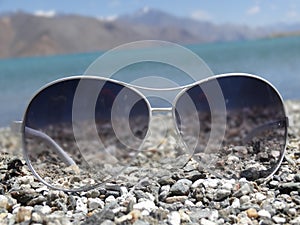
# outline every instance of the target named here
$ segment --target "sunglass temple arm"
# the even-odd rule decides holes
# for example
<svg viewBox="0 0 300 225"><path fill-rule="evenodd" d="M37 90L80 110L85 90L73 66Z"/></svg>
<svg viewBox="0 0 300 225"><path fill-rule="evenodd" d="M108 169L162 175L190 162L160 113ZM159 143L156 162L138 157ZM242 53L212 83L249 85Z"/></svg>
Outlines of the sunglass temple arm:
<svg viewBox="0 0 300 225"><path fill-rule="evenodd" d="M76 172L78 172L79 168L78 167L72 158L68 155L66 151L62 148L50 137L46 134L40 131L27 127L26 126L24 132L29 135L39 138L46 142L46 143L52 147L53 147L56 152L64 162L65 163L69 166ZM22 131L22 121L16 121L12 124L11 128L13 132L17 133L21 133Z"/></svg>

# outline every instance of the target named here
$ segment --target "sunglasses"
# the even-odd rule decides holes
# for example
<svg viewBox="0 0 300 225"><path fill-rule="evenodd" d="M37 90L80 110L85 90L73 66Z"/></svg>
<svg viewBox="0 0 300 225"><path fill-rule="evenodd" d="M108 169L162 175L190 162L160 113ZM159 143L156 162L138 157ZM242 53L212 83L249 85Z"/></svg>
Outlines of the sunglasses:
<svg viewBox="0 0 300 225"><path fill-rule="evenodd" d="M152 169L158 165L164 168L183 167L190 160L194 160L199 166L199 170L207 171L219 177L238 179L242 177L252 180L271 177L280 166L285 152L288 121L281 96L275 88L265 80L257 76L248 74L225 74L216 76L185 86L161 89L150 88L133 85L105 78L88 76L69 77L55 81L45 86L33 97L29 103L22 122L22 137L24 158L33 174L44 184L55 189L67 191L84 191L97 187L131 169L135 166L141 167L147 165ZM178 144L174 147L162 149L157 146L153 148L146 148L148 137L157 133L163 134L163 140L173 133ZM146 93L175 92L175 97L169 107L158 107ZM160 121L151 129L151 124L158 114ZM171 124L175 128L171 130L167 127Z"/></svg>

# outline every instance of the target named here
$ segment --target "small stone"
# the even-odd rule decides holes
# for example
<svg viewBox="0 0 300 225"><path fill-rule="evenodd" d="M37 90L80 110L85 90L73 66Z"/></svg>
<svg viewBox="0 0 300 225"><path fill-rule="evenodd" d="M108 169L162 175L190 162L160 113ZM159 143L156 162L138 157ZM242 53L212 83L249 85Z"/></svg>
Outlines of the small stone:
<svg viewBox="0 0 300 225"><path fill-rule="evenodd" d="M286 208L286 203L281 201L277 201L273 202L273 207L277 210L281 210Z"/></svg>
<svg viewBox="0 0 300 225"><path fill-rule="evenodd" d="M300 191L300 182L290 182L288 183L284 183L279 185L279 189L281 193L288 194L292 191Z"/></svg>
<svg viewBox="0 0 300 225"><path fill-rule="evenodd" d="M109 190L118 191L119 193L120 189L120 185L112 183L106 183L105 186L106 189Z"/></svg>
<svg viewBox="0 0 300 225"><path fill-rule="evenodd" d="M240 204L245 204L250 203L250 197L246 195L245 196L241 196L240 199Z"/></svg>
<svg viewBox="0 0 300 225"><path fill-rule="evenodd" d="M168 195L170 190L170 185L165 185L161 187L159 197L160 200L164 201Z"/></svg>
<svg viewBox="0 0 300 225"><path fill-rule="evenodd" d="M174 195L187 195L189 193L189 189L192 184L192 181L191 181L187 179L182 179L178 180L174 185L173 184L170 190L170 192Z"/></svg>
<svg viewBox="0 0 300 225"><path fill-rule="evenodd" d="M204 218L202 218L200 222L201 225L218 225L216 223L211 221Z"/></svg>
<svg viewBox="0 0 300 225"><path fill-rule="evenodd" d="M106 194L105 195L106 197L110 196L114 196L116 198L120 196L120 192L119 191L107 190Z"/></svg>
<svg viewBox="0 0 300 225"><path fill-rule="evenodd" d="M247 183L246 183L242 185L240 189L233 193L233 196L236 197L240 197L248 194L253 192L253 187L252 187Z"/></svg>
<svg viewBox="0 0 300 225"><path fill-rule="evenodd" d="M217 201L223 201L223 200L231 195L231 191L226 189L219 189L221 190L217 190L215 194L214 200Z"/></svg>
<svg viewBox="0 0 300 225"><path fill-rule="evenodd" d="M42 203L47 201L46 197L44 196L39 196L35 198L30 200L31 201L28 201L27 205L30 206L32 206L42 204Z"/></svg>
<svg viewBox="0 0 300 225"><path fill-rule="evenodd" d="M251 218L258 218L258 214L256 209L252 208L249 208L246 212L248 217Z"/></svg>
<svg viewBox="0 0 300 225"><path fill-rule="evenodd" d="M277 216L273 216L272 218L275 223L279 224L286 223L286 219L282 217Z"/></svg>
<svg viewBox="0 0 300 225"><path fill-rule="evenodd" d="M133 209L139 210L143 211L141 210L145 210L149 212L149 213L156 209L157 209L157 207L154 202L149 200L145 200L145 201L140 202L133 205Z"/></svg>
<svg viewBox="0 0 300 225"><path fill-rule="evenodd" d="M291 209L288 209L287 213L289 214L287 215L295 216L297 214L297 210L294 208L290 208Z"/></svg>
<svg viewBox="0 0 300 225"><path fill-rule="evenodd" d="M290 224L295 225L299 225L300 223L300 216L297 217L290 221Z"/></svg>
<svg viewBox="0 0 300 225"><path fill-rule="evenodd" d="M33 212L31 216L31 221L33 222L42 224L45 220L45 218L43 214L39 212Z"/></svg>
<svg viewBox="0 0 300 225"><path fill-rule="evenodd" d="M169 176L164 176L159 179L158 182L160 185L173 185L175 182L171 175Z"/></svg>
<svg viewBox="0 0 300 225"><path fill-rule="evenodd" d="M186 222L187 223L191 222L189 215L182 210L179 210L180 217L180 221L182 222Z"/></svg>
<svg viewBox="0 0 300 225"><path fill-rule="evenodd" d="M0 195L0 208L7 209L8 207L8 200L6 196L2 195Z"/></svg>
<svg viewBox="0 0 300 225"><path fill-rule="evenodd" d="M29 184L34 183L34 177L30 175L28 176L29 175L21 177L17 180L19 180L21 184Z"/></svg>
<svg viewBox="0 0 300 225"><path fill-rule="evenodd" d="M260 203L267 198L265 195L259 192L255 194L255 198L258 204L259 203Z"/></svg>
<svg viewBox="0 0 300 225"><path fill-rule="evenodd" d="M258 212L258 216L262 218L271 218L271 214L266 210L263 209Z"/></svg>
<svg viewBox="0 0 300 225"><path fill-rule="evenodd" d="M20 202L22 205L26 205L29 201L35 198L40 194L38 193L37 193L32 189L24 189L26 190L21 190L13 191L11 192L11 196L17 200L19 204Z"/></svg>
<svg viewBox="0 0 300 225"><path fill-rule="evenodd" d="M296 174L294 177L294 178L296 182L300 182L300 174Z"/></svg>
<svg viewBox="0 0 300 225"><path fill-rule="evenodd" d="M104 203L101 199L97 198L89 198L88 201L88 206L89 210L92 210L100 208L104 208Z"/></svg>
<svg viewBox="0 0 300 225"><path fill-rule="evenodd" d="M237 152L243 155L246 155L248 152L247 148L244 146L234 146L233 150L236 152Z"/></svg>
<svg viewBox="0 0 300 225"><path fill-rule="evenodd" d="M142 220L138 220L134 222L133 225L150 225L150 223L146 221Z"/></svg>
<svg viewBox="0 0 300 225"><path fill-rule="evenodd" d="M108 204L109 204L116 201L115 197L111 195L112 196L108 196L105 200L105 203Z"/></svg>
<svg viewBox="0 0 300 225"><path fill-rule="evenodd" d="M165 200L166 203L172 203L179 202L183 203L189 198L186 196L173 196L171 197L167 197Z"/></svg>
<svg viewBox="0 0 300 225"><path fill-rule="evenodd" d="M121 196L126 195L128 194L128 190L125 186L121 186L120 189L120 194Z"/></svg>
<svg viewBox="0 0 300 225"><path fill-rule="evenodd" d="M100 224L103 225L115 225L115 223L113 221L109 220L105 220Z"/></svg>
<svg viewBox="0 0 300 225"><path fill-rule="evenodd" d="M275 188L278 187L279 183L279 181L273 180L269 183L269 184L271 188Z"/></svg>
<svg viewBox="0 0 300 225"><path fill-rule="evenodd" d="M83 201L81 198L78 198L76 202L76 208L75 212L81 212L86 214L88 211L87 206Z"/></svg>
<svg viewBox="0 0 300 225"><path fill-rule="evenodd" d="M171 225L180 225L181 219L180 213L176 211L172 211L169 215L168 213L168 223Z"/></svg>
<svg viewBox="0 0 300 225"><path fill-rule="evenodd" d="M29 206L22 206L18 208L16 215L16 222L20 223L24 221L27 221L31 219L31 212L32 214L33 207Z"/></svg>
<svg viewBox="0 0 300 225"><path fill-rule="evenodd" d="M237 162L239 162L239 158L236 156L231 155L231 157L230 155L227 159L227 163L230 164Z"/></svg>
<svg viewBox="0 0 300 225"><path fill-rule="evenodd" d="M185 206L189 206L192 207L196 205L191 201L187 199L184 203Z"/></svg>
<svg viewBox="0 0 300 225"><path fill-rule="evenodd" d="M234 200L232 202L231 206L236 209L239 208L240 208L240 200L238 198L234 198Z"/></svg>
<svg viewBox="0 0 300 225"><path fill-rule="evenodd" d="M39 210L40 212L46 215L51 213L52 211L52 209L47 205L42 206Z"/></svg>
<svg viewBox="0 0 300 225"><path fill-rule="evenodd" d="M186 178L191 181L193 182L199 179L204 178L202 173L199 172L194 170L195 171L191 171L185 174L185 178Z"/></svg>
<svg viewBox="0 0 300 225"><path fill-rule="evenodd" d="M100 191L96 189L92 189L94 190L91 190L86 193L86 197L91 198L95 198L99 197L100 193Z"/></svg>

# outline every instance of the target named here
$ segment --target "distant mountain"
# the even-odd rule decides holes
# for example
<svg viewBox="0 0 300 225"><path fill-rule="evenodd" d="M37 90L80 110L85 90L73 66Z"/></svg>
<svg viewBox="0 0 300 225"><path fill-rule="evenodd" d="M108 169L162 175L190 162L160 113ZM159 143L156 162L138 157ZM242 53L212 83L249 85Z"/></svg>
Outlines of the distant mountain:
<svg viewBox="0 0 300 225"><path fill-rule="evenodd" d="M87 52L108 49L124 43L138 40L151 39L155 39L176 42L182 44L242 40L266 37L287 32L289 33L300 31L300 24L290 25L281 25L258 28L229 24L219 25L210 22L193 20L188 18L180 18L158 10L145 8L129 15L124 15L114 20L106 20L76 15L64 15L58 14L51 16L38 16L22 12L12 13L7 13L0 16L0 58L8 57L70 53Z"/></svg>

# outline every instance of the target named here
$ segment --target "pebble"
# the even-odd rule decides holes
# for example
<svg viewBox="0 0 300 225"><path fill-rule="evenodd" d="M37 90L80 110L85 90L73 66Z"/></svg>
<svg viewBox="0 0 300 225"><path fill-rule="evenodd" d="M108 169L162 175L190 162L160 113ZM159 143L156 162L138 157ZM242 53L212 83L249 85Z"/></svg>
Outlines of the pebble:
<svg viewBox="0 0 300 225"><path fill-rule="evenodd" d="M100 208L104 208L104 204L105 205L103 201L101 199L97 198L88 198L88 204L87 202L89 210L92 210Z"/></svg>
<svg viewBox="0 0 300 225"><path fill-rule="evenodd" d="M211 221L204 218L202 218L200 222L201 225L218 225L216 223Z"/></svg>
<svg viewBox="0 0 300 225"><path fill-rule="evenodd" d="M27 221L31 219L31 215L33 208L34 207L28 206L23 206L19 207L16 213L16 222L20 223L26 221Z"/></svg>
<svg viewBox="0 0 300 225"><path fill-rule="evenodd" d="M280 224L286 223L286 219L282 217L277 216L273 216L272 218L275 223Z"/></svg>
<svg viewBox="0 0 300 225"><path fill-rule="evenodd" d="M2 208L7 209L8 207L8 200L6 196L2 195L0 195L0 208Z"/></svg>
<svg viewBox="0 0 300 225"><path fill-rule="evenodd" d="M240 204L250 203L250 196L244 195L245 196L241 196L240 199Z"/></svg>
<svg viewBox="0 0 300 225"><path fill-rule="evenodd" d="M189 198L186 196L173 196L171 197L167 197L165 200L166 203L172 203L179 202L183 203Z"/></svg>
<svg viewBox="0 0 300 225"><path fill-rule="evenodd" d="M240 189L239 189L235 192L233 194L234 197L240 197L245 195L249 195L248 194L253 192L253 187L249 185L251 184L248 183L246 183L242 185Z"/></svg>
<svg viewBox="0 0 300 225"><path fill-rule="evenodd" d="M216 189L214 200L217 201L223 201L223 200L231 195L231 191L227 189L218 189L217 191Z"/></svg>
<svg viewBox="0 0 300 225"><path fill-rule="evenodd" d="M142 201L133 205L133 209L139 210L141 211L145 211L145 209L148 213L148 214L154 210L158 208L154 203L153 201L149 200L145 200L143 201Z"/></svg>
<svg viewBox="0 0 300 225"><path fill-rule="evenodd" d="M172 211L168 216L168 223L171 225L180 225L181 219L180 213L176 211Z"/></svg>
<svg viewBox="0 0 300 225"><path fill-rule="evenodd" d="M89 211L88 210L87 206L84 202L83 199L79 198L78 198L76 202L76 208L75 212L81 212L85 214Z"/></svg>
<svg viewBox="0 0 300 225"><path fill-rule="evenodd" d="M257 193L255 193L255 200L258 201L256 202L260 204L261 202L267 198L265 195L259 192Z"/></svg>
<svg viewBox="0 0 300 225"><path fill-rule="evenodd" d="M258 211L258 216L264 218L271 218L271 214L266 210L262 209L263 210Z"/></svg>
<svg viewBox="0 0 300 225"><path fill-rule="evenodd" d="M248 217L251 218L257 218L259 216L257 210L253 208L249 208L246 212Z"/></svg>
<svg viewBox="0 0 300 225"><path fill-rule="evenodd" d="M299 225L300 223L300 216L299 216L295 218L290 221L290 224L295 225Z"/></svg>
<svg viewBox="0 0 300 225"><path fill-rule="evenodd" d="M171 186L170 191L173 195L185 195L189 194L189 189L192 184L192 181L191 181L187 179L181 179L176 182L176 183Z"/></svg>

